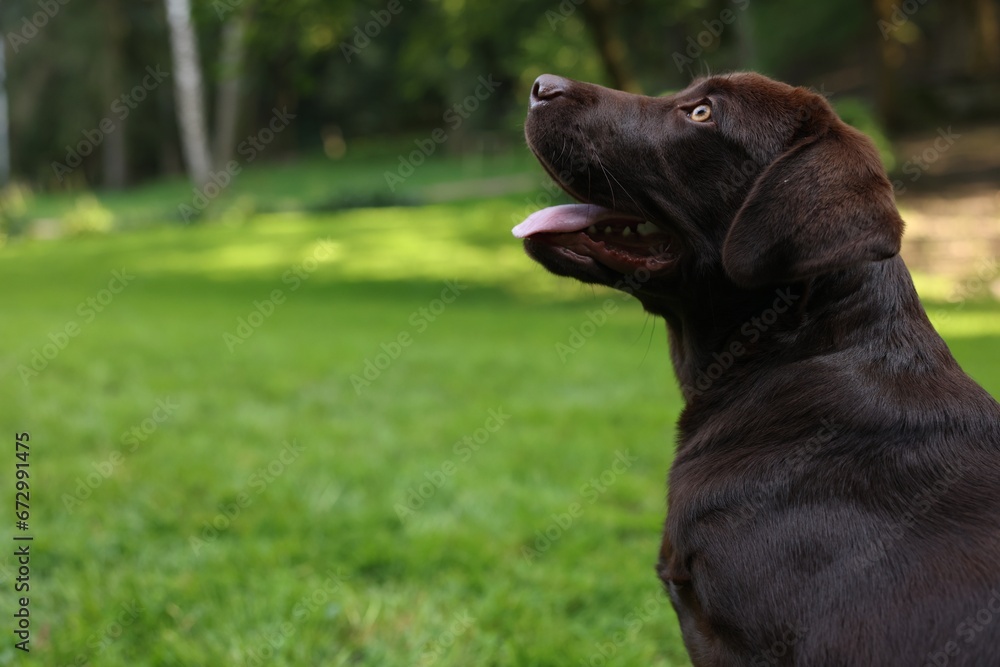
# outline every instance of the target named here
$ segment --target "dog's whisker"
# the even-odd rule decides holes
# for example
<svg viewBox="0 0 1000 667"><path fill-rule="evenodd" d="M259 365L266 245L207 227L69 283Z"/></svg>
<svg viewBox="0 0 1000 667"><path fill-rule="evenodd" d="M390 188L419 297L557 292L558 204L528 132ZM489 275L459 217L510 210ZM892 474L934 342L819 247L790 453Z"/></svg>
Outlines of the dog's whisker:
<svg viewBox="0 0 1000 667"><path fill-rule="evenodd" d="M651 318L651 316L647 313L647 319L652 321L652 326L650 329L650 335L648 340L647 347L645 351L642 359L640 365L644 364L648 356L656 331L656 320ZM644 322L643 331L645 330L645 324Z"/></svg>
<svg viewBox="0 0 1000 667"><path fill-rule="evenodd" d="M608 183L609 189L612 199L612 208L616 208L616 190L610 181L613 179L619 190L629 198L635 205L637 209L643 216L649 218L648 214L631 193L624 187L619 179L614 174L611 170L607 168L597 151L595 146L591 140L590 145L594 159L603 172Z"/></svg>
<svg viewBox="0 0 1000 667"><path fill-rule="evenodd" d="M612 209L617 209L617 206L615 193L615 189L611 182L611 178L600 157L592 143L591 144L593 154L597 164L603 173L607 182L612 201Z"/></svg>
<svg viewBox="0 0 1000 667"><path fill-rule="evenodd" d="M635 205L637 209L644 217L649 218L649 215L630 192L626 189L612 172L605 170L605 173L610 175L616 182L623 193L628 196Z"/></svg>
<svg viewBox="0 0 1000 667"><path fill-rule="evenodd" d="M615 189L612 184L610 176L608 172L605 168L600 160L598 160L598 164L602 171L608 184L609 191L611 195L612 203L612 209L617 209L617 206Z"/></svg>

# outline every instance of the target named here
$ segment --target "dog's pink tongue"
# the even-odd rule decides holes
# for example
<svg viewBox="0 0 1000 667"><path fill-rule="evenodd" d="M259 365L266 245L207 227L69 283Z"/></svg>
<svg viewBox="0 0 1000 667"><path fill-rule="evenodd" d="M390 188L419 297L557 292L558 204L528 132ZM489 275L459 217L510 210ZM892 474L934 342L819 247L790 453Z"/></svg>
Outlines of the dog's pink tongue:
<svg viewBox="0 0 1000 667"><path fill-rule="evenodd" d="M546 208L532 214L526 219L512 229L513 235L518 238L525 238L537 233L567 233L580 231L599 221L603 218L614 213L608 209L590 204L568 204Z"/></svg>

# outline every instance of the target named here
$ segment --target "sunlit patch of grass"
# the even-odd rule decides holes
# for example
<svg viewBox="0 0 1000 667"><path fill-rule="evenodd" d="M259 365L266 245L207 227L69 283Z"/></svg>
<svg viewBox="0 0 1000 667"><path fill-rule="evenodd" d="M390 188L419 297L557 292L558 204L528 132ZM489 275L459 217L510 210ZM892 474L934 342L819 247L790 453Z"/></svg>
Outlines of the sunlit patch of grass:
<svg viewBox="0 0 1000 667"><path fill-rule="evenodd" d="M939 307L929 306L928 314L934 327L947 339L982 336L1000 337L1000 310L993 304L968 305L964 304L950 304Z"/></svg>
<svg viewBox="0 0 1000 667"><path fill-rule="evenodd" d="M524 208L512 198L438 205L414 208L383 208L320 214L292 213L261 214L239 229L209 226L193 234L186 228L168 227L118 234L104 241L80 239L75 250L83 256L116 252L133 268L145 275L204 277L223 282L278 279L290 269L305 271L313 282L356 282L443 281L461 276L464 282L485 285L536 299L592 299L594 294L610 291L585 287L573 282L555 280L537 265L526 259L520 242L511 236L512 221ZM46 253L37 245L29 244L9 250L9 258L39 256Z"/></svg>

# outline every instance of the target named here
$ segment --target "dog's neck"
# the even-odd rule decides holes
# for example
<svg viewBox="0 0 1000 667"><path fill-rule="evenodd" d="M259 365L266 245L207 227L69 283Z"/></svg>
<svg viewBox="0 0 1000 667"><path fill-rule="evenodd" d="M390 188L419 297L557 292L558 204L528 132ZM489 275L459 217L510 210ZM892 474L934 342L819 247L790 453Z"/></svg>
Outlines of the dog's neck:
<svg viewBox="0 0 1000 667"><path fill-rule="evenodd" d="M873 262L797 283L748 291L737 290L721 276L715 281L706 281L706 290L669 306L645 304L649 311L665 316L668 326L672 361L687 405L719 401L735 383L744 385L740 391L750 390L755 379L786 364L850 349L860 353L852 357L858 364L912 366L916 363L938 368L945 364L958 368L946 347L929 322L902 259L897 256L881 262ZM887 340L896 353L888 359L878 352Z"/></svg>

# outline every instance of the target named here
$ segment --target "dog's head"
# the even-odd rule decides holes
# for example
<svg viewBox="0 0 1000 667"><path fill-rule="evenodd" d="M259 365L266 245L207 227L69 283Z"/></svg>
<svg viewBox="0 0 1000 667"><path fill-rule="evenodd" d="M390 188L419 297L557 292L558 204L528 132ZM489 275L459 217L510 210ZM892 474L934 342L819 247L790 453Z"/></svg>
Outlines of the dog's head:
<svg viewBox="0 0 1000 667"><path fill-rule="evenodd" d="M550 175L580 204L551 207L535 213L513 230L533 258L555 273L634 292L649 310L663 314L696 283L708 280L738 291L787 284L898 254L903 224L896 210L891 186L871 140L841 121L823 97L749 72L701 79L679 93L658 98L629 94L550 75L541 76L534 83L526 126L527 143Z"/></svg>

